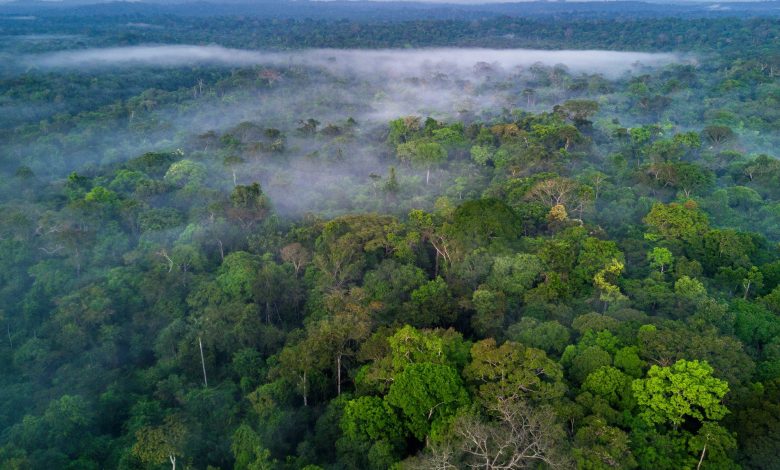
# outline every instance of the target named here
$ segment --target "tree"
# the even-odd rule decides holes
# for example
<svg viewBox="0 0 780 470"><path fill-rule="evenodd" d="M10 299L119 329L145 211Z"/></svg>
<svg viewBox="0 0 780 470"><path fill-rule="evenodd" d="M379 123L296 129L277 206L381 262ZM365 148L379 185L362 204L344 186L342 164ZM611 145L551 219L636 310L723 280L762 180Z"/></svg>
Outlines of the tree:
<svg viewBox="0 0 780 470"><path fill-rule="evenodd" d="M632 381L630 376L611 366L603 366L588 374L582 385L582 390L589 392L606 400L613 406L625 405L630 401L631 393L631 385Z"/></svg>
<svg viewBox="0 0 780 470"><path fill-rule="evenodd" d="M734 386L743 383L751 377L755 365L751 359L744 350L744 345L738 340L731 336L719 336L711 329L702 333L698 333L681 323L672 323L659 327L652 325L644 325L640 327L637 336L639 347L639 354L642 359L664 366L669 366L678 360L694 357L706 361L712 367L717 378L726 380ZM714 310L712 305L706 305L702 306L709 310ZM733 324L733 320L727 317L725 321Z"/></svg>
<svg viewBox="0 0 780 470"><path fill-rule="evenodd" d="M479 336L484 337L493 336L499 333L504 323L504 319L507 307L505 295L501 291L497 292L485 288L481 288L474 291L471 299L475 312L471 319L471 324L473 329Z"/></svg>
<svg viewBox="0 0 780 470"><path fill-rule="evenodd" d="M506 334L509 339L543 350L551 355L560 355L569 343L571 334L568 329L557 321L540 322L533 318L525 316L519 322L509 327Z"/></svg>
<svg viewBox="0 0 780 470"><path fill-rule="evenodd" d="M589 123L588 118L594 114L599 110L599 105L596 101L579 99L566 101L554 110L560 112L567 118L573 121L578 127Z"/></svg>
<svg viewBox="0 0 780 470"><path fill-rule="evenodd" d="M522 91L522 95L526 97L527 105L528 108L535 106L535 102L536 92L533 88L527 88Z"/></svg>
<svg viewBox="0 0 780 470"><path fill-rule="evenodd" d="M233 155L229 155L231 156L226 156L223 160L223 164L230 169L232 176L233 186L236 187L237 185L237 177L236 170L241 164L245 163L243 158Z"/></svg>
<svg viewBox="0 0 780 470"><path fill-rule="evenodd" d="M612 270L616 269L613 264L617 262L621 264L625 264L625 257L614 241L604 240L594 237L585 237L584 239L576 240L582 233L571 232L572 242L576 243L579 241L579 251L576 258L576 266L572 271L571 279L580 285L578 287L585 288L588 284L592 283L595 276L608 267ZM607 273L605 280L615 280L620 273L616 271ZM571 250L576 252L576 246Z"/></svg>
<svg viewBox="0 0 780 470"><path fill-rule="evenodd" d="M422 441L431 433L436 434L441 433L448 422L461 408L469 405L469 397L456 370L446 365L423 362L409 365L399 374L395 376L394 380L385 399L391 405L397 408L402 412L404 425L413 436Z"/></svg>
<svg viewBox="0 0 780 470"><path fill-rule="evenodd" d="M394 197L398 193L400 189L400 185L398 180L395 167L390 166L387 179L383 187L384 191Z"/></svg>
<svg viewBox="0 0 780 470"><path fill-rule="evenodd" d="M744 290L743 299L748 299L751 289L756 290L760 290L763 286L763 275L760 270L756 266L752 266L745 276L742 281L743 288Z"/></svg>
<svg viewBox="0 0 780 470"><path fill-rule="evenodd" d="M613 258L607 265L594 276L594 285L599 291L599 299L606 303L615 303L627 299L627 297L621 293L620 288L613 283L622 272L624 267L623 263Z"/></svg>
<svg viewBox="0 0 780 470"><path fill-rule="evenodd" d="M343 287L348 283L360 278L368 260L368 254L374 254L380 257L392 254L396 247L393 242L393 235L400 231L400 226L395 218L389 216L373 215L349 215L336 218L324 224L322 231L315 244L314 264L324 276L323 280L326 286L335 289Z"/></svg>
<svg viewBox="0 0 780 470"><path fill-rule="evenodd" d="M251 301L253 290L253 286L257 278L257 274L260 268L259 260L254 256L249 253L241 251L237 251L227 255L220 267L216 280L224 292L233 298L242 300L245 302Z"/></svg>
<svg viewBox="0 0 780 470"><path fill-rule="evenodd" d="M562 396L564 389L562 382L563 375L560 365L548 358L543 351L533 348L528 348L518 343L508 341L498 346L493 338L476 342L471 349L472 362L463 369L463 376L477 387L481 399L489 404L508 400L549 400Z"/></svg>
<svg viewBox="0 0 780 470"><path fill-rule="evenodd" d="M559 205L566 207L572 208L576 207L580 196L580 185L576 181L566 178L559 177L539 181L528 193L526 198L530 200L536 201L550 208Z"/></svg>
<svg viewBox="0 0 780 470"><path fill-rule="evenodd" d="M611 354L599 345L593 344L588 344L584 341L580 341L578 345L570 345L566 347L561 359L561 363L568 366L569 376L575 381L582 384L590 374L603 367L609 367L612 363Z"/></svg>
<svg viewBox="0 0 780 470"><path fill-rule="evenodd" d="M445 267L449 267L453 260L456 250L454 237L449 233L438 226L434 221L433 215L420 210L416 209L409 212L409 218L410 224L419 235L422 240L429 242L436 252L435 263L435 272L438 276L439 268L439 259L445 260Z"/></svg>
<svg viewBox="0 0 780 470"><path fill-rule="evenodd" d="M375 396L363 396L347 402L341 420L341 427L345 435L351 439L373 441L384 439L394 441L400 439L404 436L402 425L394 411L385 400Z"/></svg>
<svg viewBox="0 0 780 470"><path fill-rule="evenodd" d="M705 127L702 131L702 138L706 141L714 148L718 149L728 142L734 140L736 136L732 129L729 126L713 125Z"/></svg>
<svg viewBox="0 0 780 470"><path fill-rule="evenodd" d="M295 270L295 274L297 275L301 269L305 267L311 261L311 256L308 250L304 246L297 242L295 242L284 246L280 251L281 258L284 262L288 262L292 264Z"/></svg>
<svg viewBox="0 0 780 470"><path fill-rule="evenodd" d="M687 276L681 276L674 284L675 295L686 302L694 305L706 298L707 294L706 289L702 283L696 279L693 279Z"/></svg>
<svg viewBox="0 0 780 470"><path fill-rule="evenodd" d="M670 181L671 185L680 190L687 199L694 193L698 193L706 190L714 184L715 179L713 173L695 164L684 162L671 165L671 177Z"/></svg>
<svg viewBox="0 0 780 470"><path fill-rule="evenodd" d="M260 312L264 314L266 324L271 324L274 318L280 323L298 318L300 304L303 298L302 288L299 282L290 266L277 264L272 258L271 254L267 253L261 258L261 262L255 276L252 288L252 297Z"/></svg>
<svg viewBox="0 0 780 470"><path fill-rule="evenodd" d="M441 447L435 448L425 468L455 469L464 468L487 470L508 470L536 468L540 465L552 468L568 467L569 463L563 452L563 431L556 422L555 414L547 407L535 409L521 401L508 400L498 402L490 406L488 410L493 420L489 420L470 414L459 417L453 425L454 435L450 442ZM433 462L439 463L436 467L431 466Z"/></svg>
<svg viewBox="0 0 780 470"><path fill-rule="evenodd" d="M362 368L358 373L356 379L359 390L363 390L384 393L394 381L396 376L412 364L429 363L447 365L457 370L461 370L469 360L470 343L465 341L461 334L452 329L419 330L406 324L388 337L386 332L379 331L363 344L359 356L364 359L371 359L372 363Z"/></svg>
<svg viewBox="0 0 780 470"><path fill-rule="evenodd" d="M469 250L492 245L502 245L516 240L521 233L518 217L514 210L503 201L493 198L484 198L463 202L452 212L452 222L444 225L443 230L459 243L453 245L457 250L457 259L461 260L465 257Z"/></svg>
<svg viewBox="0 0 780 470"><path fill-rule="evenodd" d="M251 229L254 224L264 219L267 215L270 209L270 204L268 199L263 192L259 184L255 182L250 185L238 185L234 187L230 195L231 207L228 212L229 216L238 221L245 230Z"/></svg>
<svg viewBox="0 0 780 470"><path fill-rule="evenodd" d="M231 450L235 458L234 470L272 470L276 462L271 460L269 451L263 448L259 437L255 431L246 424L241 424L232 435Z"/></svg>
<svg viewBox="0 0 780 470"><path fill-rule="evenodd" d="M165 181L179 187L194 189L200 187L206 179L207 173L205 166L200 163L185 159L172 164L165 174Z"/></svg>
<svg viewBox="0 0 780 470"><path fill-rule="evenodd" d="M692 200L682 204L676 203L664 204L658 203L653 205L650 211L643 220L650 228L653 234L671 240L680 240L692 242L697 238L703 236L709 225L707 217Z"/></svg>
<svg viewBox="0 0 780 470"><path fill-rule="evenodd" d="M726 469L737 468L736 463L731 460L730 456L737 447L737 442L734 435L724 428L716 423L710 422L704 422L698 432L688 440L688 448L691 453L699 456L697 466L697 470L701 468L702 464L706 462L705 468L719 468Z"/></svg>
<svg viewBox="0 0 780 470"><path fill-rule="evenodd" d="M494 150L491 146L475 145L470 148L470 153L472 160L480 165L487 166L492 160Z"/></svg>
<svg viewBox="0 0 780 470"><path fill-rule="evenodd" d="M136 441L132 448L132 453L140 459L142 463L157 465L169 461L171 465L172 470L176 470L177 455L181 455L187 430L183 421L175 415L167 416L163 425L157 426L147 426L142 428L136 432Z"/></svg>
<svg viewBox="0 0 780 470"><path fill-rule="evenodd" d="M519 253L512 255L494 257L494 262L487 280L487 285L504 293L519 298L526 292L531 289L543 271L544 267L542 261L538 256L524 253Z"/></svg>
<svg viewBox="0 0 780 470"><path fill-rule="evenodd" d="M447 156L447 151L440 143L431 141L421 140L415 140L410 142L400 144L397 148L397 152L398 158L402 161L407 161L418 167L426 169L426 185L429 184L431 167L446 160Z"/></svg>
<svg viewBox="0 0 780 470"><path fill-rule="evenodd" d="M313 118L309 118L305 120L299 120L298 122L300 126L298 130L302 134L306 136L311 136L316 134L318 126L320 125L320 122Z"/></svg>
<svg viewBox="0 0 780 470"><path fill-rule="evenodd" d="M312 386L311 384L316 376L321 376L323 370L327 369L327 356L320 354L313 340L309 338L305 338L294 344L286 346L281 351L278 358L279 366L277 373L286 378L288 382L294 385L302 398L302 402L305 407L309 405L309 397L311 393Z"/></svg>
<svg viewBox="0 0 780 470"><path fill-rule="evenodd" d="M450 324L455 320L456 314L456 305L449 288L443 278L437 275L437 278L420 286L411 293L411 301L415 308L408 320L416 326L421 327L442 326L446 326Z"/></svg>
<svg viewBox="0 0 780 470"><path fill-rule="evenodd" d="M665 273L666 269L671 268L674 260L674 257L671 251L663 247L655 247L648 255L648 259L650 262L650 266L654 268L659 269L661 273Z"/></svg>
<svg viewBox="0 0 780 470"><path fill-rule="evenodd" d="M747 394L741 397L737 407L734 411L734 424L728 428L736 431L742 457L741 462L747 468L758 469L773 468L777 463L777 449L780 444L780 379L774 379L753 386Z"/></svg>
<svg viewBox="0 0 780 470"><path fill-rule="evenodd" d="M713 370L707 362L680 360L668 367L651 366L646 379L637 379L631 384L634 395L641 410L640 416L649 424L662 424L671 423L675 430L688 418L696 419L702 422L708 420L719 420L729 412L722 403L722 399L729 390L728 382L712 377Z"/></svg>
<svg viewBox="0 0 780 470"><path fill-rule="evenodd" d="M309 325L308 332L314 350L308 353L326 355L333 359L335 372L337 396L341 395L342 385L343 360L356 354L358 345L371 334L371 310L367 308L362 289L352 289L347 297L336 293L331 296L329 309L334 312L319 321Z"/></svg>
<svg viewBox="0 0 780 470"><path fill-rule="evenodd" d="M620 429L609 425L605 419L597 415L593 415L586 418L586 424L579 429L575 436L575 447L573 451L578 468L593 470L620 469L633 469L638 465L631 451L629 436Z"/></svg>

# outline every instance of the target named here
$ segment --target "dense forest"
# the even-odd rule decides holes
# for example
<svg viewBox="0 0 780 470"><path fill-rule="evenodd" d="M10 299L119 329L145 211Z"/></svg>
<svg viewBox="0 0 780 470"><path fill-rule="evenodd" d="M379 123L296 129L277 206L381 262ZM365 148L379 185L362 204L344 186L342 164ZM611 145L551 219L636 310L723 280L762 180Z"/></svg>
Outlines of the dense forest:
<svg viewBox="0 0 780 470"><path fill-rule="evenodd" d="M567 19L559 3L546 15L508 15L498 6L478 18L468 9L432 18L406 10L391 22L370 16L297 18L275 15L144 14L136 5L118 5L96 12L53 7L34 16L0 10L0 383L0 469L324 469L780 469L780 146L780 19L744 13L671 17L649 6L633 19L625 7L584 9Z"/></svg>

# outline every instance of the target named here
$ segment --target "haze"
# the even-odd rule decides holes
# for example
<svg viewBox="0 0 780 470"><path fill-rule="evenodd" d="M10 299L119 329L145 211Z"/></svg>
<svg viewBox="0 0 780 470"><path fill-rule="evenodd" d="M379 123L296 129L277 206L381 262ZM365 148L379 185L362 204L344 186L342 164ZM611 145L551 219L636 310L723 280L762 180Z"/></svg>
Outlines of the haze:
<svg viewBox="0 0 780 470"><path fill-rule="evenodd" d="M28 56L23 60L26 65L47 68L65 68L82 69L86 67L145 66L163 66L168 67L198 64L212 64L230 66L270 65L279 66L292 65L321 67L336 73L356 72L361 74L387 77L406 76L432 70L468 71L478 63L485 63L504 69L530 66L536 63L542 63L550 65L563 64L575 72L596 72L615 77L640 65L649 66L665 65L680 60L675 54L584 50L543 50L515 49L503 50L472 48L455 49L449 48L438 48L407 50L387 49L383 50L315 49L283 53L275 52L232 49L216 46L165 45L62 51L44 55Z"/></svg>

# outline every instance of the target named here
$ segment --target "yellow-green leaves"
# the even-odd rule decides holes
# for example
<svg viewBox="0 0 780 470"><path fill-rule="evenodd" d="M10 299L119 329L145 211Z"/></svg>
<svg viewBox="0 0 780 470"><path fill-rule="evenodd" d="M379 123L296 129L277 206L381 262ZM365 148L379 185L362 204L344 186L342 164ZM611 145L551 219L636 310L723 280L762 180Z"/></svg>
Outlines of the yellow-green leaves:
<svg viewBox="0 0 780 470"><path fill-rule="evenodd" d="M722 419L728 411L722 403L723 398L729 389L727 382L713 377L713 369L706 362L681 360L669 367L652 366L645 379L636 379L632 385L634 395L641 410L640 416L649 424L662 424L671 423L676 429L687 418L693 418L701 421Z"/></svg>
<svg viewBox="0 0 780 470"><path fill-rule="evenodd" d="M613 283L622 272L624 268L624 264L616 259L614 257L602 270L598 271L594 277L594 285L600 292L599 299L603 301L612 303L627 299L627 297L621 293L619 287Z"/></svg>
<svg viewBox="0 0 780 470"><path fill-rule="evenodd" d="M471 348L472 362L463 369L463 375L477 386L480 397L488 403L510 399L522 399L545 400L563 396L564 387L561 381L563 375L560 365L548 358L544 352L538 349L525 347L521 344L508 341L497 347L495 340L491 338L475 343Z"/></svg>

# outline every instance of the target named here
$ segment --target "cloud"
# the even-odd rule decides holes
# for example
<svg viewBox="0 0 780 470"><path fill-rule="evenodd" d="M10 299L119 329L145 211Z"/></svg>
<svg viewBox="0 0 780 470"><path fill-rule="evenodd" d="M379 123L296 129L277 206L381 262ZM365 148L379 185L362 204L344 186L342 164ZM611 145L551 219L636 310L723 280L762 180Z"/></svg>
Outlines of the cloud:
<svg viewBox="0 0 780 470"><path fill-rule="evenodd" d="M374 50L340 49L312 49L289 52L277 52L231 49L218 46L162 45L61 51L48 54L27 56L23 60L26 65L44 68L86 68L128 66L156 66L171 67L201 64L228 66L250 66L254 65L287 66L291 65L321 67L337 74L380 75L389 79L406 77L435 70L461 73L472 70L479 61L504 69L527 67L540 62L549 65L564 64L574 73L599 73L609 76L617 76L635 68L638 63L647 66L665 65L681 59L674 54L586 50L582 51L564 50L496 49L476 49L436 48L408 50L396 49Z"/></svg>

